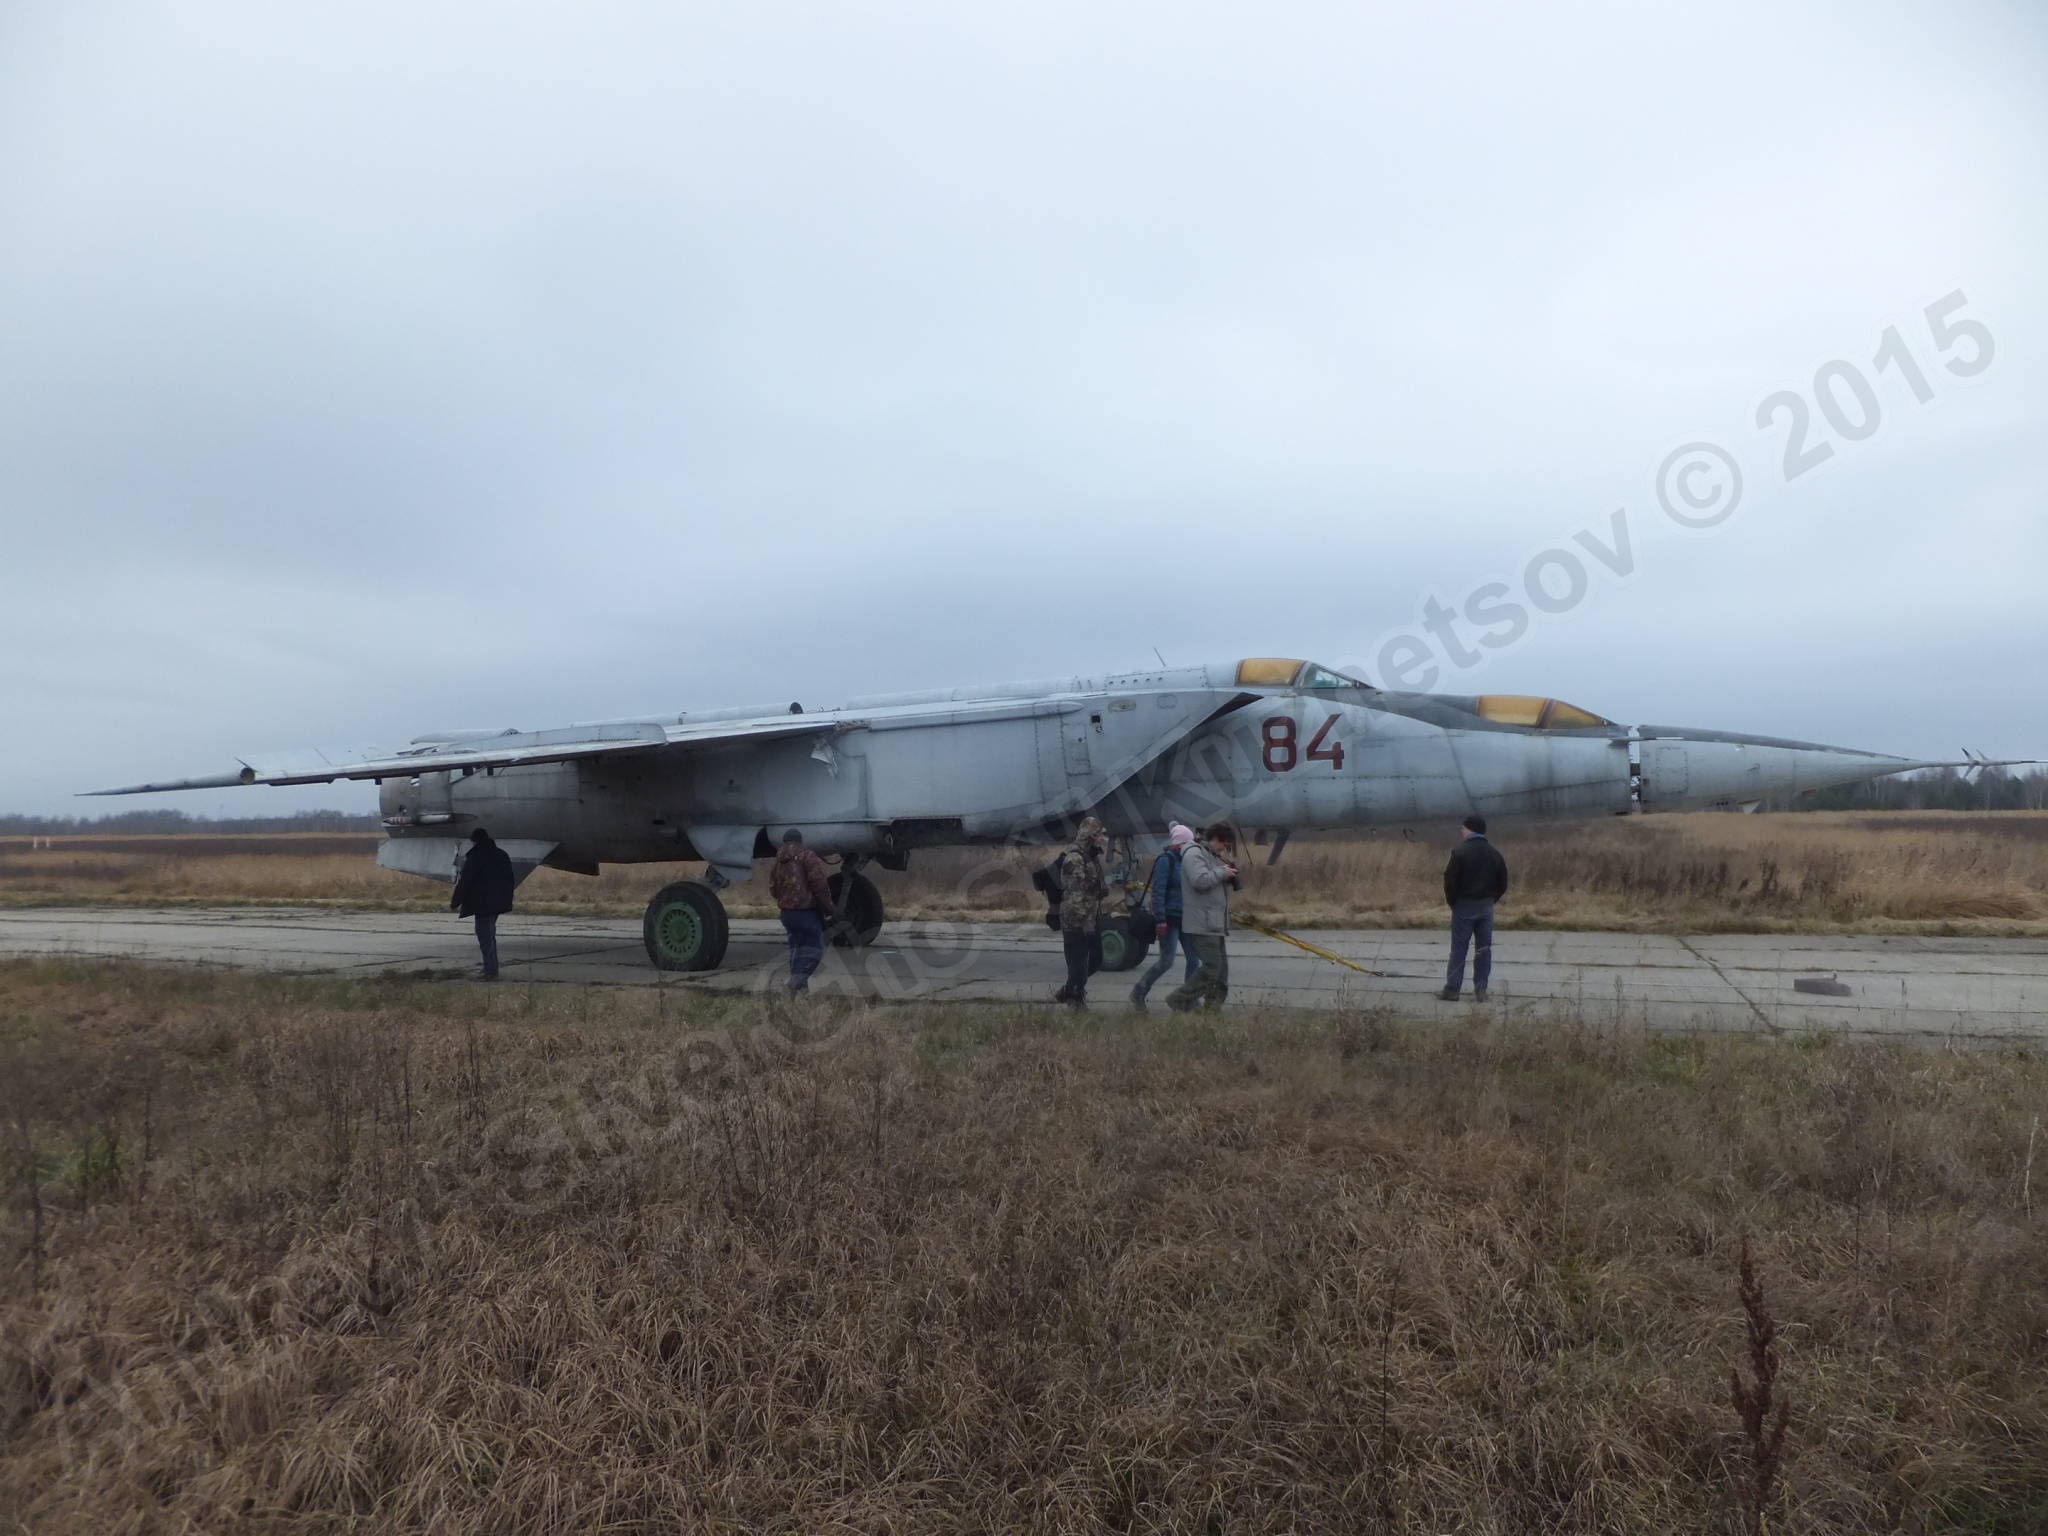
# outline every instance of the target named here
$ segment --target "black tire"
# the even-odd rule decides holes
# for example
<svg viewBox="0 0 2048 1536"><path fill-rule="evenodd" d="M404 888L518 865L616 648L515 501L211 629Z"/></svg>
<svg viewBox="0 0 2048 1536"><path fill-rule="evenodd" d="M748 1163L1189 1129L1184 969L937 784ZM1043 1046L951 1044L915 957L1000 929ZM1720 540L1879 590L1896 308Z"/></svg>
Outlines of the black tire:
<svg viewBox="0 0 2048 1536"><path fill-rule="evenodd" d="M649 958L659 970L702 971L716 968L723 959L729 940L728 914L714 891L699 882L681 882L664 888L653 897L646 910L642 933Z"/></svg>
<svg viewBox="0 0 2048 1536"><path fill-rule="evenodd" d="M885 910L882 896L875 884L860 872L840 872L829 876L829 885L837 910L847 879L852 881L851 897L846 903L847 922L841 926L828 923L834 945L840 947L868 946L878 936L885 922Z"/></svg>
<svg viewBox="0 0 2048 1536"><path fill-rule="evenodd" d="M1140 919L1111 918L1105 920L1100 933L1102 956L1102 969L1106 971L1126 971L1137 968L1143 961L1151 946L1155 925L1150 917Z"/></svg>

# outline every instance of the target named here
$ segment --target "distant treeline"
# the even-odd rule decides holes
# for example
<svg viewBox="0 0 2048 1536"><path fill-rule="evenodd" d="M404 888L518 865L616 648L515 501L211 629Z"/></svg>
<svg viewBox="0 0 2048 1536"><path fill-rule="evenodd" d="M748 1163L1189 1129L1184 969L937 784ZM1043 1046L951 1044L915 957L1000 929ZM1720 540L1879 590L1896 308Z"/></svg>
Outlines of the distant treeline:
<svg viewBox="0 0 2048 1536"><path fill-rule="evenodd" d="M279 816L217 819L171 810L141 810L96 817L37 817L0 814L0 836L217 835L378 832L382 827L377 815L344 813L339 811L311 811Z"/></svg>
<svg viewBox="0 0 2048 1536"><path fill-rule="evenodd" d="M1992 768L1973 773L1949 767L1821 790L1786 801L1767 801L1763 808L1770 811L1971 810L2048 810L2048 772L2038 768L2019 775Z"/></svg>

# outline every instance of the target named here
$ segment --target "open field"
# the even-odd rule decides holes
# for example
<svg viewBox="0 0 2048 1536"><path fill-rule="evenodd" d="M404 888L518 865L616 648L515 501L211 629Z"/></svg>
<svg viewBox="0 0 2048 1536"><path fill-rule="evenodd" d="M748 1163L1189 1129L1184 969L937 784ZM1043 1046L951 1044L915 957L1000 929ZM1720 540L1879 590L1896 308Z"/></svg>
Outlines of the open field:
<svg viewBox="0 0 2048 1536"><path fill-rule="evenodd" d="M1496 838L1510 859L1516 889L1500 912L1503 925L1548 929L2048 935L2048 813L1894 812L1748 816L1697 813L1502 829ZM135 904L269 902L431 910L446 903L438 888L374 866L375 837L309 835L277 838L61 838L31 851L28 839L0 839L0 901L14 906L71 902ZM1244 911L1298 926L1436 926L1442 922L1439 881L1449 828L1407 839L1397 833L1348 839L1296 838L1277 867L1265 868L1266 849L1249 849ZM1028 881L1044 852L943 850L917 854L907 875L873 871L893 914L904 917L1016 919L1041 909ZM570 914L635 916L663 883L697 875L696 865L608 866L597 879L540 870L521 888L522 909ZM728 904L737 915L769 915L764 884L728 891Z"/></svg>
<svg viewBox="0 0 2048 1536"><path fill-rule="evenodd" d="M42 1531L1273 1530L1728 1532L1746 1457L1727 1376L1746 1356L1734 1255L1752 1239L1792 1409L1784 1472L1765 1512L1772 1532L2036 1532L2048 1520L2048 1064L2035 1056L1461 1024L1408 1030L1374 1014L1079 1019L1018 1009L776 1013L747 998L575 988L491 989L19 964L0 967L0 1093L9 1161L0 1262L0 1528Z"/></svg>

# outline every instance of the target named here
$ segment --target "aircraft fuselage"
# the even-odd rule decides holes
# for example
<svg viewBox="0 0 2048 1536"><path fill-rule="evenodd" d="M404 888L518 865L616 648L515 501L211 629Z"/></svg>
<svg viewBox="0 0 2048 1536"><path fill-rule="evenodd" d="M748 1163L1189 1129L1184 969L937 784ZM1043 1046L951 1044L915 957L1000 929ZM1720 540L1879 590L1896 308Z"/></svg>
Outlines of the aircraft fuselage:
<svg viewBox="0 0 2048 1536"><path fill-rule="evenodd" d="M918 846L1049 842L1063 837L1079 813L1093 812L1117 835L1160 834L1170 818L1198 824L1227 819L1248 832L1326 830L1456 819L1474 811L1496 818L1555 819L1747 803L1903 770L1909 761L1795 742L1659 727L1628 729L1552 701L1495 696L1472 699L1382 692L1298 662L1295 683L1244 681L1279 671L1280 663L1242 664L861 700L803 718L821 734L676 751L657 749L577 760L383 779L382 809L393 838L456 838L483 824L498 838L556 845L547 862L564 867L719 857L700 830L757 832L762 847L794 826L821 852L888 854ZM721 712L719 718L781 719L787 709Z"/></svg>

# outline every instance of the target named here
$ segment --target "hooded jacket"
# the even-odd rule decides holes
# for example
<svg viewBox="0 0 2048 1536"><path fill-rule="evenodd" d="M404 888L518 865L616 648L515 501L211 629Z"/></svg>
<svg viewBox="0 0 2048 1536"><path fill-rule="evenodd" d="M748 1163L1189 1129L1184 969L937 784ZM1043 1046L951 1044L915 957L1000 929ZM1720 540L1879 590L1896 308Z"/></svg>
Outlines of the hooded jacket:
<svg viewBox="0 0 2048 1536"><path fill-rule="evenodd" d="M1105 882L1102 859L1103 824L1093 816L1082 821L1075 840L1059 861L1061 889L1060 922L1063 932L1090 932L1096 929L1104 902Z"/></svg>
<svg viewBox="0 0 2048 1536"><path fill-rule="evenodd" d="M1201 936L1223 936L1229 927L1230 875L1223 859L1205 842L1197 842L1187 850L1181 861L1183 896L1182 932Z"/></svg>

